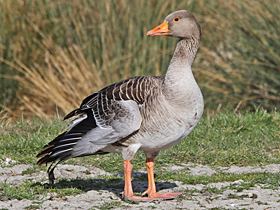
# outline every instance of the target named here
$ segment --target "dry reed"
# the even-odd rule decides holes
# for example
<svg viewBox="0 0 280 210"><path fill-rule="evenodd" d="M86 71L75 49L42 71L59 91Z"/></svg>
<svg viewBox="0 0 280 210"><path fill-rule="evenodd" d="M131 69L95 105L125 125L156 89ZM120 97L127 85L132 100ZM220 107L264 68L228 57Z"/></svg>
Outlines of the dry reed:
<svg viewBox="0 0 280 210"><path fill-rule="evenodd" d="M35 115L46 119L58 113L65 113L78 106L82 98L105 85L135 75L150 74L154 75L163 74L168 64L170 54L174 45L174 40L168 39L151 39L144 36L145 31L156 24L160 23L163 17L171 11L184 8L191 10L195 13L202 25L203 31L203 38L200 51L194 67L194 71L203 90L208 108L213 109L223 106L230 106L239 109L246 107L260 106L270 109L280 105L279 91L280 87L279 65L280 61L279 44L280 24L275 20L280 17L280 8L277 0L263 1L204 1L154 1L130 1L126 0L116 1L72 1L62 0L57 2L53 1L18 1L0 1L0 7L4 14L1 22L4 27L0 32L2 40L6 40L0 48L2 67L17 72L14 78L20 84L17 93L17 115Z"/></svg>

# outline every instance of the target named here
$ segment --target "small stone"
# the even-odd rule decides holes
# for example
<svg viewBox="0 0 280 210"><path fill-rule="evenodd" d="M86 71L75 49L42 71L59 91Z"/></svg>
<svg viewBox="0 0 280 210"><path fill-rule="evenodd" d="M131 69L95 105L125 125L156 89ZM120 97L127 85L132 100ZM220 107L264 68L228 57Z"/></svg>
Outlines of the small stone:
<svg viewBox="0 0 280 210"><path fill-rule="evenodd" d="M258 197L257 194L253 193L249 192L251 193L248 193L248 197L251 198L256 199Z"/></svg>
<svg viewBox="0 0 280 210"><path fill-rule="evenodd" d="M6 157L4 161L4 164L7 166L11 165L16 163L16 161L11 159L12 158Z"/></svg>
<svg viewBox="0 0 280 210"><path fill-rule="evenodd" d="M240 184L244 183L244 180L237 180L233 182L232 185L242 185Z"/></svg>

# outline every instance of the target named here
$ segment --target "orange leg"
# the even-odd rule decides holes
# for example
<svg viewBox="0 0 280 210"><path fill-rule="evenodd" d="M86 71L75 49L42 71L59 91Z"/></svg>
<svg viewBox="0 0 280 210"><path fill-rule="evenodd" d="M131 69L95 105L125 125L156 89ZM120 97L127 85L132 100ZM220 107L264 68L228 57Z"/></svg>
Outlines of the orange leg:
<svg viewBox="0 0 280 210"><path fill-rule="evenodd" d="M132 173L132 167L133 169L132 165L129 160L125 160L124 163L124 182L125 180L124 187L124 198L133 196L132 181L131 175Z"/></svg>
<svg viewBox="0 0 280 210"><path fill-rule="evenodd" d="M142 195L148 194L148 198L150 198L150 200L163 199L163 200L168 199L173 199L182 194L182 193L177 192L171 193L163 193L161 194L156 192L156 187L154 177L154 159L152 159L148 158L146 161L146 165L148 177L148 188Z"/></svg>
<svg viewBox="0 0 280 210"><path fill-rule="evenodd" d="M127 200L135 202L147 202L157 200L162 200L173 199L182 193L165 193L161 194L156 192L156 188L154 178L154 159L147 159L146 164L148 176L148 188L142 195L148 194L148 197L135 196L133 192L132 185L132 169L133 167L129 160L125 160L124 163L124 192L123 196L124 200Z"/></svg>
<svg viewBox="0 0 280 210"><path fill-rule="evenodd" d="M132 185L132 169L133 167L129 160L124 160L124 190L123 199L135 202L146 201L151 201L147 197L135 196L133 192Z"/></svg>

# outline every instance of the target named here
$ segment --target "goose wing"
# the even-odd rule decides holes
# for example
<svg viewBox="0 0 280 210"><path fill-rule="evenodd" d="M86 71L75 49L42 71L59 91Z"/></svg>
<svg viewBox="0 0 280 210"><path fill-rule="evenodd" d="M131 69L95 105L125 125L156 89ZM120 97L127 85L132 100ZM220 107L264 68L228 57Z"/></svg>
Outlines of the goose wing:
<svg viewBox="0 0 280 210"><path fill-rule="evenodd" d="M147 96L152 88L158 86L160 80L156 77L136 77L113 84L104 88L98 92L96 92L84 99L80 107L66 115L65 119L71 118L73 119L66 132L64 132L44 147L43 151L36 155L41 159L37 160L39 164L64 160L73 157L102 153L103 148L111 144L115 143L132 135L137 132L141 125L142 119L139 108L140 105L144 103Z"/></svg>

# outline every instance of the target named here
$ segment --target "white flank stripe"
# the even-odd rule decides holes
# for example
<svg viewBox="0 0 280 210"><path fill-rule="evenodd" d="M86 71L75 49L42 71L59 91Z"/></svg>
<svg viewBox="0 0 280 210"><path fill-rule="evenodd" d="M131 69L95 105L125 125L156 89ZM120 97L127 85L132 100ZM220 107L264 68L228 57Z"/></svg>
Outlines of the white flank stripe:
<svg viewBox="0 0 280 210"><path fill-rule="evenodd" d="M73 142L75 143L71 143L60 145L55 147L55 149L68 146L70 145L74 145L78 142Z"/></svg>
<svg viewBox="0 0 280 210"><path fill-rule="evenodd" d="M74 138L69 138L58 141L61 142L66 142L72 140L77 140L77 141L81 139L81 137L78 137Z"/></svg>
<svg viewBox="0 0 280 210"><path fill-rule="evenodd" d="M70 148L70 149L60 151L53 153L50 157L50 158L58 155L65 152L70 151L74 148Z"/></svg>
<svg viewBox="0 0 280 210"><path fill-rule="evenodd" d="M80 135L84 133L67 133L67 136L76 135Z"/></svg>

